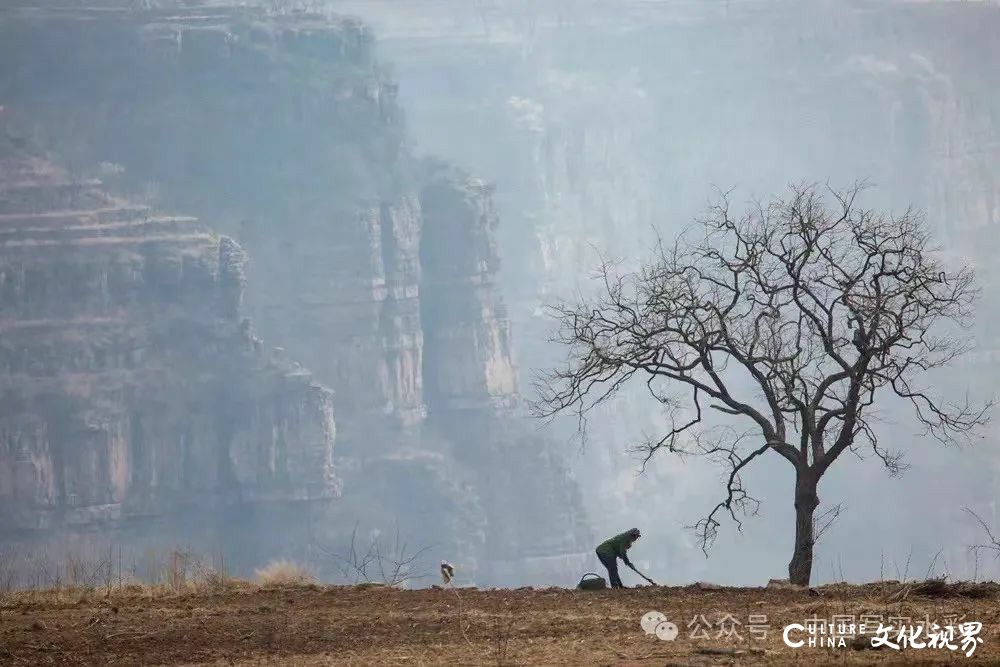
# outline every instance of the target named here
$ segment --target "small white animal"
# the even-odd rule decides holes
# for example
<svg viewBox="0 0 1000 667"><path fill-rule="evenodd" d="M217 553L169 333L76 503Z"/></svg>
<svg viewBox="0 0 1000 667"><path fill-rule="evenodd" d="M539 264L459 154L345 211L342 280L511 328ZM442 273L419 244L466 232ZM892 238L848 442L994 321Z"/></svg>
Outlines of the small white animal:
<svg viewBox="0 0 1000 667"><path fill-rule="evenodd" d="M445 561L442 561L440 567L443 582L446 584L450 583L454 576L454 567L449 563Z"/></svg>

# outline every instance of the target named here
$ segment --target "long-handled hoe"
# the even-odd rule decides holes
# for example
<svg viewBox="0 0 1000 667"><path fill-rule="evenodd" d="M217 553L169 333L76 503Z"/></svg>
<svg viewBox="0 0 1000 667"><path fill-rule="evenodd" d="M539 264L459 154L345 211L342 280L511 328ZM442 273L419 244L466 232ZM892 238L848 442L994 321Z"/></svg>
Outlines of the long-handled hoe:
<svg viewBox="0 0 1000 667"><path fill-rule="evenodd" d="M652 585L657 586L658 584L638 570L632 565L628 563L628 565L633 571Z"/></svg>

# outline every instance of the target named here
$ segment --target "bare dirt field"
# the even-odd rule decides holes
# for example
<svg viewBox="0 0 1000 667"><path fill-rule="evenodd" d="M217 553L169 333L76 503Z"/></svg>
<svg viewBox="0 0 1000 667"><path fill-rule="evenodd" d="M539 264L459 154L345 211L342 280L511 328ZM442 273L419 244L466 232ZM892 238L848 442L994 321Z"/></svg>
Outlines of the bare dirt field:
<svg viewBox="0 0 1000 667"><path fill-rule="evenodd" d="M562 589L444 589L402 590L380 586L327 587L321 586L262 587L244 583L226 583L211 590L180 592L136 586L106 592L93 590L25 591L0 595L0 665L85 665L158 664L262 665L581 664L628 665L944 663L971 662L1000 663L1000 584L929 586L884 582L862 586L834 585L810 590L784 588L652 587L615 591L586 592ZM787 647L781 635L786 624L851 617L855 623L866 622L923 625L978 621L984 625L972 659L964 656L957 631L954 651L944 648L869 649L865 639L839 647ZM644 614L655 609L678 627L678 638L669 642L645 633L639 624Z"/></svg>

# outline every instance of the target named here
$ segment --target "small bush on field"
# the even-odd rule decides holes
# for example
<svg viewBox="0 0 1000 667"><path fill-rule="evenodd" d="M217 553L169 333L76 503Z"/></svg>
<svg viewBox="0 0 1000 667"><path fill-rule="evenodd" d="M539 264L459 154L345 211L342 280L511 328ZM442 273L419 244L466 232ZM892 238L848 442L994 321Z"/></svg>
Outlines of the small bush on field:
<svg viewBox="0 0 1000 667"><path fill-rule="evenodd" d="M306 568L298 564L284 559L280 559L271 562L264 567L255 571L255 580L262 585L297 585L315 583L316 577Z"/></svg>

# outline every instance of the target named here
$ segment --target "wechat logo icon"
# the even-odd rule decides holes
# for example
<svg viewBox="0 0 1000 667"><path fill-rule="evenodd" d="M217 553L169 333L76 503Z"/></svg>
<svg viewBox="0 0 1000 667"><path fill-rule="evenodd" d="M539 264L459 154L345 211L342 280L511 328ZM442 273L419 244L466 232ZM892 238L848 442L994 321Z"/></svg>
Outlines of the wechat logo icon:
<svg viewBox="0 0 1000 667"><path fill-rule="evenodd" d="M673 623L667 620L664 614L658 611L648 611L642 618L640 624L644 632L648 635L654 635L664 641L674 641L677 637L679 633L677 626Z"/></svg>

